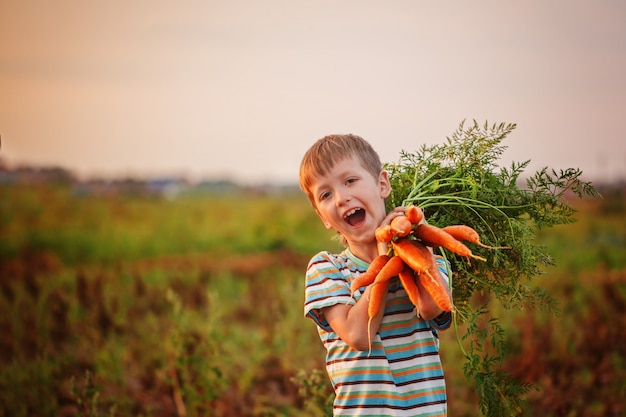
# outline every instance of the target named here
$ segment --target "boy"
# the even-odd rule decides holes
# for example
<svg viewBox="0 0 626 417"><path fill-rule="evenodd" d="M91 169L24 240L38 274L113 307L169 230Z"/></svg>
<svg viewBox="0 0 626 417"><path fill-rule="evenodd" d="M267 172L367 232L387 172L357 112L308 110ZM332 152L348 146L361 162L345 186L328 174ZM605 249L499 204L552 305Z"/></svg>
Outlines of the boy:
<svg viewBox="0 0 626 417"><path fill-rule="evenodd" d="M307 268L304 313L316 323L320 337L327 351L326 362L327 371L336 395L333 407L334 415L365 416L446 416L446 402L445 383L438 348L437 329L449 328L451 315L440 310L420 285L420 309L418 313L396 277L392 280L385 300L378 315L370 322L367 311L370 286L357 290L352 298L350 283L367 269L371 261L378 255L388 253L387 244L377 242L374 234L377 227L390 223L394 217L405 215L406 207L399 207L386 214L385 201L391 191L388 174L383 169L378 155L366 141L355 135L331 135L318 140L304 155L300 168L300 184L326 228L333 229L340 234L346 249L338 254L320 252L311 259ZM439 269L444 273L445 267L438 258ZM368 321L370 326L371 344L368 336Z"/></svg>

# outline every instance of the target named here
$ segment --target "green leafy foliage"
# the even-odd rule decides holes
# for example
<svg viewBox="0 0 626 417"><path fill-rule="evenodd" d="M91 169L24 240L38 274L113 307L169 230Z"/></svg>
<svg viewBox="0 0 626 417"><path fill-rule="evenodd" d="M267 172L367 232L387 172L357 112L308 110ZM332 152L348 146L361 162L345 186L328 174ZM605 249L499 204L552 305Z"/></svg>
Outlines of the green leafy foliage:
<svg viewBox="0 0 626 417"><path fill-rule="evenodd" d="M522 408L522 396L533 386L512 379L499 368L506 353L503 331L487 306L492 295L507 308L522 308L540 305L556 310L555 303L543 289L529 285L530 279L543 273L543 268L554 263L550 254L534 240L538 230L572 222L575 211L565 197L571 195L579 197L598 195L592 185L581 180L582 171L572 168L558 171L545 168L526 179L525 187L521 177L530 161L513 162L509 168L499 166L498 161L506 148L501 142L516 128L515 124L479 124L475 121L467 127L464 121L443 144L423 146L414 152L401 151L399 162L384 166L389 171L393 191L387 202L389 209L401 205L416 205L422 208L429 223L440 227L456 224L464 224L472 227L480 234L482 243L495 248L486 248L468 244L476 255L486 258L486 262L466 259L441 250L451 265L456 320L467 325L466 332L459 344L466 358L465 375L475 383L481 410L486 415L517 415ZM473 306L471 302L472 294L485 294L485 305Z"/></svg>
<svg viewBox="0 0 626 417"><path fill-rule="evenodd" d="M313 323L301 316L304 290L303 270L312 253L338 243L320 224L306 197L299 190L293 195L260 196L255 194L187 196L165 201L151 197L75 195L68 186L46 185L0 185L0 416L178 416L265 417L284 416L330 416L333 391L324 369L324 350ZM612 186L601 189L603 199L574 199L576 223L538 230L535 242L558 263L536 279L559 302L560 318L545 309L508 309L476 292L459 327L460 338L454 330L439 333L448 389L448 411L451 416L475 417L480 403L475 385L486 387L479 396L492 402L491 415L510 406L509 402L494 403L486 393L516 399L519 380L534 383L540 390L528 390L521 416L622 416L626 407L626 238L624 223L626 201L623 188ZM495 356L494 336L500 337L499 331L505 331L506 358ZM466 366L476 370L470 380L463 374ZM465 361L458 340L474 361ZM85 257L74 255L74 248L83 248Z"/></svg>
<svg viewBox="0 0 626 417"><path fill-rule="evenodd" d="M310 372L301 369L294 378L293 376L291 380L298 388L298 395L304 399L304 409L311 417L323 417L332 415L333 410L334 393L328 393L328 382L326 373L320 369L315 369Z"/></svg>
<svg viewBox="0 0 626 417"><path fill-rule="evenodd" d="M54 255L59 262L68 265L84 265L94 263L110 263L158 256L206 253L248 253L286 249L306 253L310 252L310 244L299 236L326 239L326 230L319 228L316 214L301 202L308 203L300 194L290 193L279 196L229 193L225 194L187 194L175 199L169 199L145 196L105 195L83 196L66 186L31 187L4 185L0 188L0 262L19 256L26 252L46 252Z"/></svg>

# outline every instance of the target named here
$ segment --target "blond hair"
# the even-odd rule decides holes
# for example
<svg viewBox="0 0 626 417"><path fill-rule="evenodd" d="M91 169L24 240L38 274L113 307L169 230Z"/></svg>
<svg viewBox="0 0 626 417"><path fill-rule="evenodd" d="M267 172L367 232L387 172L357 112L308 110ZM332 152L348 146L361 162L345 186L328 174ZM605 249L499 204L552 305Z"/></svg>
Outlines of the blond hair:
<svg viewBox="0 0 626 417"><path fill-rule="evenodd" d="M314 143L305 154L301 162L299 174L300 187L307 195L314 206L316 205L311 190L315 177L324 176L338 163L355 155L360 161L362 166L377 179L382 170L382 165L379 156L369 143L359 136L351 134L336 134L323 137Z"/></svg>

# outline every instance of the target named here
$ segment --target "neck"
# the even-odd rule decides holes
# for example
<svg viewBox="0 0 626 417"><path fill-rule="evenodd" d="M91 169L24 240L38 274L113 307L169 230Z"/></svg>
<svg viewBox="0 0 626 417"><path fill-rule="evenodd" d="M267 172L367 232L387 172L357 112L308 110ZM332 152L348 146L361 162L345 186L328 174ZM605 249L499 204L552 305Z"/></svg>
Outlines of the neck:
<svg viewBox="0 0 626 417"><path fill-rule="evenodd" d="M376 245L358 246L360 245L350 245L350 250L353 255L366 262L370 263L379 255L378 250Z"/></svg>

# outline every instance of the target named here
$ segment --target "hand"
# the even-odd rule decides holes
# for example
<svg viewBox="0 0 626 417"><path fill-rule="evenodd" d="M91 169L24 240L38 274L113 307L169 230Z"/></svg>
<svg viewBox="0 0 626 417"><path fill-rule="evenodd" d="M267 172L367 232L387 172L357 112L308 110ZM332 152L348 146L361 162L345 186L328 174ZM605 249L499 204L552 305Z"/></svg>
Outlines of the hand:
<svg viewBox="0 0 626 417"><path fill-rule="evenodd" d="M388 213L379 226L390 225L391 221L395 218L399 216L404 216L406 211L406 207L402 206L395 208ZM387 254L389 249L389 244L382 242L377 242L377 246L379 255Z"/></svg>

